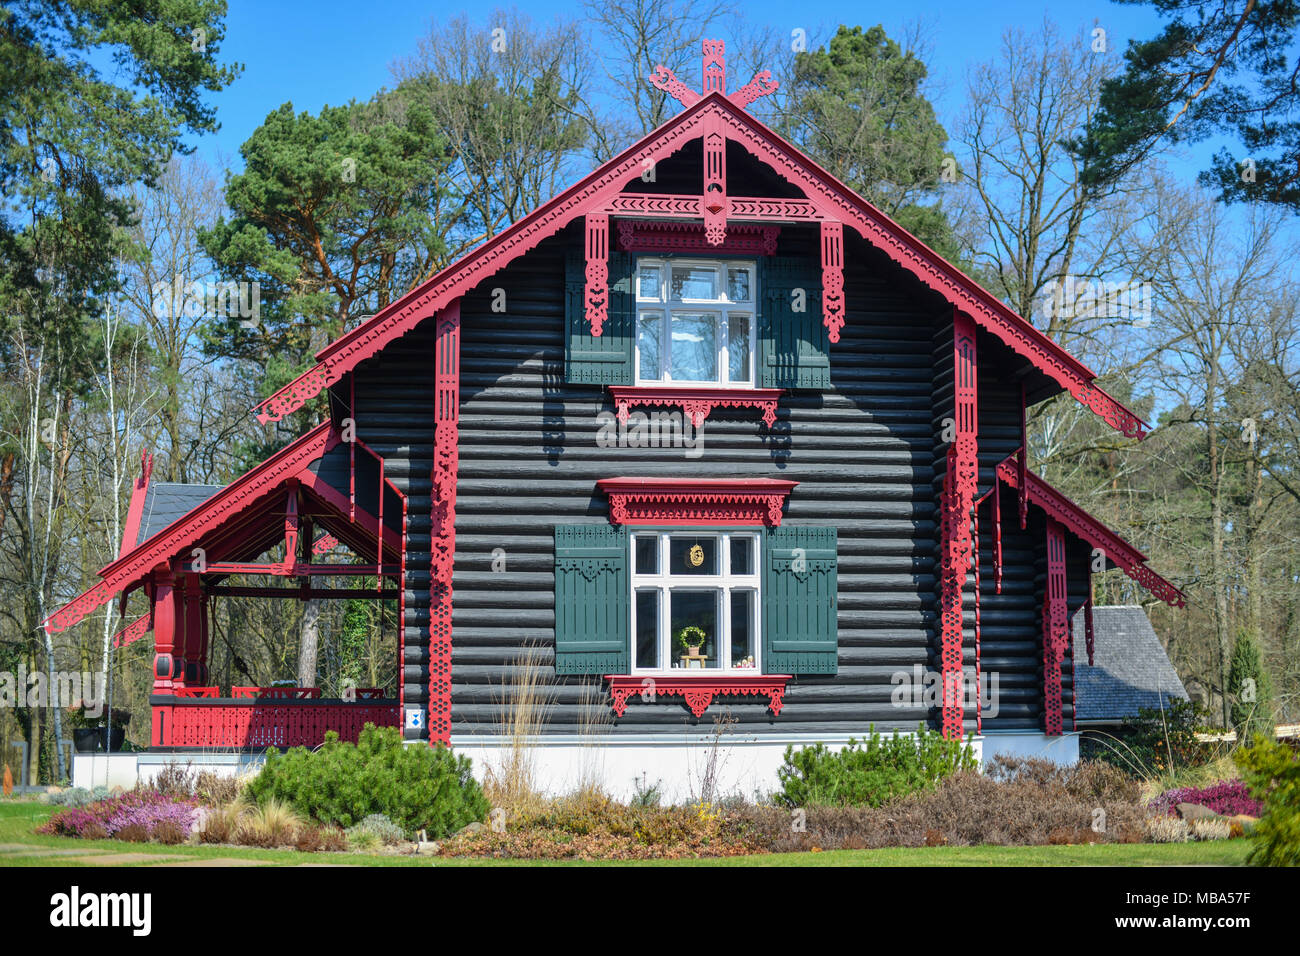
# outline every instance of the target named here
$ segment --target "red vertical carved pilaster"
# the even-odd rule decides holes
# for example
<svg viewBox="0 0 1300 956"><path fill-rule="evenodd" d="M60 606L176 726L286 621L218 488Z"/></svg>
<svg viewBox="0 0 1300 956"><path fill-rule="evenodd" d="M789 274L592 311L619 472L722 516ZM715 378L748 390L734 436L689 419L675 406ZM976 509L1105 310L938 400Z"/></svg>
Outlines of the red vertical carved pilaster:
<svg viewBox="0 0 1300 956"><path fill-rule="evenodd" d="M704 170L703 191L700 202L706 240L712 246L722 245L726 240L726 224L729 207L726 176L726 126L721 116L712 116L707 121L703 138Z"/></svg>
<svg viewBox="0 0 1300 956"><path fill-rule="evenodd" d="M455 549L455 511L458 462L460 300L456 300L438 316L435 350L435 448L432 478L431 535L430 650L428 706L428 729L431 743L449 743L451 728L451 703L453 576Z"/></svg>
<svg viewBox="0 0 1300 956"><path fill-rule="evenodd" d="M975 325L969 316L954 309L953 330L954 392L954 439L948 448L941 509L943 541L942 546L940 602L940 643L943 694L942 719L943 734L951 739L960 739L963 729L962 676L962 592L971 560L971 513L978 482L977 354Z"/></svg>
<svg viewBox="0 0 1300 956"><path fill-rule="evenodd" d="M1025 387L1022 381L1021 388L1021 440L1020 447L1017 453L1017 463L1019 471L1018 506L1020 529L1024 530L1027 525L1028 503L1027 456L1027 408Z"/></svg>
<svg viewBox="0 0 1300 956"><path fill-rule="evenodd" d="M1002 593L1003 565L1001 502L1001 483L995 471L993 486L994 559L995 591L998 595Z"/></svg>
<svg viewBox="0 0 1300 956"><path fill-rule="evenodd" d="M1062 665L1068 632L1066 557L1063 525L1048 516L1046 535L1047 563L1047 577L1043 602L1043 668L1044 728L1047 736L1059 736L1062 732Z"/></svg>
<svg viewBox="0 0 1300 956"><path fill-rule="evenodd" d="M981 608L980 543L979 508L977 504L973 511L972 528L974 560L975 650L975 693L976 733L982 733L982 697L980 691L981 661L980 641L981 635Z"/></svg>
<svg viewBox="0 0 1300 956"><path fill-rule="evenodd" d="M585 313L593 336L598 337L603 333L603 323L607 320L609 299L608 277L609 233L609 215L601 213L589 213L585 218Z"/></svg>
<svg viewBox="0 0 1300 956"><path fill-rule="evenodd" d="M823 321L829 332L829 340L833 343L838 342L845 319L843 264L843 223L836 221L822 221L821 226L821 246Z"/></svg>

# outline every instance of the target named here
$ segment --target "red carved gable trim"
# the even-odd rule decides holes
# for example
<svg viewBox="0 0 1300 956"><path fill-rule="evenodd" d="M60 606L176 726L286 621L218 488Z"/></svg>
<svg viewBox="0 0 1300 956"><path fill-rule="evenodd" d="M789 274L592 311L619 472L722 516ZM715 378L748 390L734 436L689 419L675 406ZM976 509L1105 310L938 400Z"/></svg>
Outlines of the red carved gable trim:
<svg viewBox="0 0 1300 956"><path fill-rule="evenodd" d="M1142 420L1094 384L1095 374L971 279L719 92L704 96L672 120L582 180L319 352L317 365L258 406L259 421L277 421L424 320L456 296L461 295L580 216L616 213L622 188L640 176L648 164L662 161L708 130L725 127L726 134L805 192L806 200L768 200L775 218L784 205L812 208L820 219L845 223L1005 343L1125 435L1142 438L1147 427ZM700 217L699 197L662 197L666 215ZM742 203L729 198L729 215L742 213ZM834 233L823 236L833 244Z"/></svg>
<svg viewBox="0 0 1300 956"><path fill-rule="evenodd" d="M695 479L618 477L598 480L597 486L610 497L610 523L629 525L668 524L686 526L728 524L779 527L784 502L797 482L775 479Z"/></svg>
<svg viewBox="0 0 1300 956"><path fill-rule="evenodd" d="M1172 607L1185 607L1186 596L1175 586L1146 566L1145 555L1034 473L1024 468L1025 483L1022 487L1020 476L1022 468L1013 456L1000 463L997 469L998 478L1011 487L1024 490L1029 503L1034 504L1077 536L1097 547L1128 576L1155 596Z"/></svg>
<svg viewBox="0 0 1300 956"><path fill-rule="evenodd" d="M704 224L695 222L621 219L615 223L619 248L626 252L655 253L661 252L775 255L780 232L780 225L742 224L729 225L722 244L712 244L708 241Z"/></svg>

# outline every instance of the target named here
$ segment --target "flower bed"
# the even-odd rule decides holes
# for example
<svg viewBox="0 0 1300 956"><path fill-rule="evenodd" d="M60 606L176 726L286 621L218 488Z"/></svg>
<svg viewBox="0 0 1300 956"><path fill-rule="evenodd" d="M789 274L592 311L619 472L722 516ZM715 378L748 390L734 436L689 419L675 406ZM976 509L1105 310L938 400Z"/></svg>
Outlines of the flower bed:
<svg viewBox="0 0 1300 956"><path fill-rule="evenodd" d="M157 836L159 827L188 834L198 818L200 807L199 801L171 796L152 789L137 789L82 806L69 808L55 813L48 822L36 831L41 834L99 839L117 836L125 831L135 834L142 831L146 838Z"/></svg>
<svg viewBox="0 0 1300 956"><path fill-rule="evenodd" d="M1245 783L1240 780L1225 781L1203 788L1179 788L1166 791L1149 802L1148 809L1156 813L1168 816L1175 814L1177 805L1181 803L1189 803L1203 806L1222 816L1231 816L1242 814L1257 817L1261 814L1262 804L1251 797Z"/></svg>

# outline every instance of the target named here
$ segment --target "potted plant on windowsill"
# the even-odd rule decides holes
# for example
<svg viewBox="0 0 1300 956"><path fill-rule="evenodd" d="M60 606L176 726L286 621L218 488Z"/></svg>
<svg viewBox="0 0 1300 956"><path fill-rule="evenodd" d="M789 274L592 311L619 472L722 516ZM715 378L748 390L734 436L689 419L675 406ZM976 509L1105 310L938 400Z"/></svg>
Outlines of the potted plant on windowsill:
<svg viewBox="0 0 1300 956"><path fill-rule="evenodd" d="M677 637L677 644L680 650L684 652L682 656L686 667L703 667L706 657L701 652L703 646L707 640L707 634L702 628L692 625L688 625L679 630Z"/></svg>

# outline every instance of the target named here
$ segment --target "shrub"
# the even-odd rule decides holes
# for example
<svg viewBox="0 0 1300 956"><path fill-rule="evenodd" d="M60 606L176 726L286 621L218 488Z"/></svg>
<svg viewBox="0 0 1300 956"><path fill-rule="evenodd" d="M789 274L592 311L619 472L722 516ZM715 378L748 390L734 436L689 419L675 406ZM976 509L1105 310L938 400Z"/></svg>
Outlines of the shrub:
<svg viewBox="0 0 1300 956"><path fill-rule="evenodd" d="M149 837L149 832L148 828L141 824L133 823L122 827L115 832L115 838L121 841L136 843L148 842Z"/></svg>
<svg viewBox="0 0 1300 956"><path fill-rule="evenodd" d="M343 852L349 849L345 832L336 827L325 827L320 830L321 850L328 852Z"/></svg>
<svg viewBox="0 0 1300 956"><path fill-rule="evenodd" d="M237 832L242 808L232 805L226 805L212 810L206 815L199 833L200 843L233 843Z"/></svg>
<svg viewBox="0 0 1300 956"><path fill-rule="evenodd" d="M1232 816L1242 814L1258 817L1262 809L1261 803L1251 797L1245 783L1239 780L1221 781L1211 786L1202 788L1189 787L1167 790L1149 802L1148 808L1154 812L1166 815L1174 814L1179 803L1190 803L1203 806L1222 816Z"/></svg>
<svg viewBox="0 0 1300 956"><path fill-rule="evenodd" d="M978 766L971 745L946 739L941 733L919 727L915 737L904 737L895 732L891 738L883 738L873 730L863 746L854 738L837 753L820 743L797 751L791 746L785 750L785 764L777 771L782 788L776 799L788 808L816 805L849 806L879 806L906 795L930 789L940 780L960 770L973 770Z"/></svg>
<svg viewBox="0 0 1300 956"><path fill-rule="evenodd" d="M197 775L194 785L194 795L206 805L214 807L224 806L233 802L238 798L242 785L241 781L236 777L217 774L210 771L203 771Z"/></svg>
<svg viewBox="0 0 1300 956"><path fill-rule="evenodd" d="M1206 711L1188 700L1171 699L1165 708L1140 708L1136 717L1126 718L1118 739L1096 739L1087 734L1083 739L1085 756L1108 763L1132 775L1164 774L1177 768L1199 766L1211 758L1213 751L1196 739L1196 732L1205 723Z"/></svg>
<svg viewBox="0 0 1300 956"><path fill-rule="evenodd" d="M176 845L184 842L188 834L175 822L171 820L164 820L157 823L152 830L152 838L161 844Z"/></svg>
<svg viewBox="0 0 1300 956"><path fill-rule="evenodd" d="M1203 819L1190 822L1189 828L1192 838L1200 841L1229 839L1232 834L1232 827L1228 820L1220 819Z"/></svg>
<svg viewBox="0 0 1300 956"><path fill-rule="evenodd" d="M1239 750L1236 759L1251 795L1263 803L1263 811L1254 830L1254 847L1248 860L1252 864L1274 866L1300 866L1300 753L1280 743L1260 737L1254 745Z"/></svg>
<svg viewBox="0 0 1300 956"><path fill-rule="evenodd" d="M398 729L365 725L357 744L341 743L336 732L327 733L324 745L315 753L299 746L283 754L270 750L261 772L245 788L249 798L260 804L270 799L282 800L318 822L349 828L372 814L382 814L408 833L426 829L431 837L443 837L485 817L490 806L471 774L471 762L443 747L404 746Z"/></svg>
<svg viewBox="0 0 1300 956"><path fill-rule="evenodd" d="M52 804L71 807L84 807L94 802L105 799L111 795L108 787L99 786L91 790L79 787L74 787L49 795L48 801Z"/></svg>
<svg viewBox="0 0 1300 956"><path fill-rule="evenodd" d="M1154 843L1177 843L1186 842L1189 837L1189 827L1186 821L1179 818L1163 817L1156 817L1148 821L1147 828L1149 839Z"/></svg>
<svg viewBox="0 0 1300 956"><path fill-rule="evenodd" d="M188 798L194 794L195 775L189 763L182 765L175 763L169 763L154 777L154 788L163 794L171 797Z"/></svg>
<svg viewBox="0 0 1300 956"><path fill-rule="evenodd" d="M370 842L360 835L364 832L372 836L380 843L384 845L395 845L406 840L407 834L387 817L381 814L371 814L359 823L348 829L347 836L352 843Z"/></svg>
<svg viewBox="0 0 1300 956"><path fill-rule="evenodd" d="M286 802L273 797L267 799L260 805L245 809L239 814L234 836L236 842L247 845L267 848L294 845L304 822L294 808Z"/></svg>

